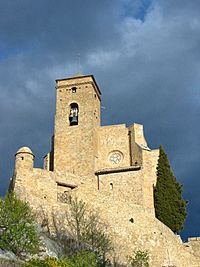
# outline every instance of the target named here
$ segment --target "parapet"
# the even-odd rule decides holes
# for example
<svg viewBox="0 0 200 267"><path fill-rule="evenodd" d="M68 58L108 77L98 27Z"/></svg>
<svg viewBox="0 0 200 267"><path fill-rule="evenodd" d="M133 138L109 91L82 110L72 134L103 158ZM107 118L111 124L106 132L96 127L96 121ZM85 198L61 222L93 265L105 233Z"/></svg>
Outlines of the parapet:
<svg viewBox="0 0 200 267"><path fill-rule="evenodd" d="M192 237L188 238L188 241L185 245L191 248L193 252L193 253L195 256L200 258L200 237Z"/></svg>

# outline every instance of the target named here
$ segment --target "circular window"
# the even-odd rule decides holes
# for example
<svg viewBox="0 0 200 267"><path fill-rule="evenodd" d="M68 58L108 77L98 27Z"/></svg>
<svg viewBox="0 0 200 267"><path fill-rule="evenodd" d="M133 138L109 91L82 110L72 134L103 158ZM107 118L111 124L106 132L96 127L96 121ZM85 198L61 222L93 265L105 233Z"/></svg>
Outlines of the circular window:
<svg viewBox="0 0 200 267"><path fill-rule="evenodd" d="M123 157L121 152L117 151L112 151L114 152L110 153L109 158L110 163L115 164L119 164L122 160Z"/></svg>

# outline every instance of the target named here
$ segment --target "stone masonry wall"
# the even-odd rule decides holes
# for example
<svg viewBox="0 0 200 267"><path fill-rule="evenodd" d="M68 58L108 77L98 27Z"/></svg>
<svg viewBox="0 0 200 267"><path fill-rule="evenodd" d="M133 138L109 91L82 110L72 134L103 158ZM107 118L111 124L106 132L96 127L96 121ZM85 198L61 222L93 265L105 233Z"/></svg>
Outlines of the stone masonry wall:
<svg viewBox="0 0 200 267"><path fill-rule="evenodd" d="M130 201L134 204L143 206L143 173L142 169L137 171L130 171L119 173L112 173L99 175L99 187L98 194L105 198L108 197L112 200L113 204L118 199L122 199L125 201Z"/></svg>
<svg viewBox="0 0 200 267"><path fill-rule="evenodd" d="M142 154L143 156L143 162L144 182L143 187L144 197L144 206L153 210L154 210L154 205L153 188L156 183L156 171L157 163L159 155L159 150L157 149L155 150L150 150L152 151L145 150L144 149Z"/></svg>
<svg viewBox="0 0 200 267"><path fill-rule="evenodd" d="M99 145L98 158L98 162L96 168L95 167L96 170L104 168L109 168L118 166L119 167L130 166L129 142L128 135L128 131L124 124L120 125L114 125L104 126L99 129ZM119 164L115 165L114 165L110 162L109 157L110 153L114 151L120 151L122 154L122 160Z"/></svg>
<svg viewBox="0 0 200 267"><path fill-rule="evenodd" d="M64 203L58 199L58 193L65 193L60 191L58 183L68 185L75 188L70 191L72 198L76 196L86 202L91 210L97 211L102 220L106 224L106 228L111 235L114 247L113 255L119 262L127 264L127 256L132 254L135 249L148 250L151 258L150 265L152 267L170 266L183 267L200 267L199 261L197 257L195 259L192 244L189 248L183 245L179 237L173 234L171 230L156 219L154 215L147 209L142 207L141 203L137 203L138 198L137 191L138 186L137 183L142 171L135 171L133 176L128 173L123 176L120 174L113 174L108 177L103 175L99 178L103 180L100 188L95 196L88 194L87 187L80 183L80 178L69 173L55 172L50 172L40 169L34 169L31 171L24 172L22 176L18 171L16 178L15 192L23 199L29 202L33 208L39 211L44 211L45 214L51 214L52 210L65 219L65 213L69 207L69 203ZM127 188L126 182L129 178L133 185L129 194L134 198L129 198L125 193L119 192L120 188L120 179L126 190ZM111 178L114 186L110 191L109 183ZM133 202L135 196L136 203Z"/></svg>

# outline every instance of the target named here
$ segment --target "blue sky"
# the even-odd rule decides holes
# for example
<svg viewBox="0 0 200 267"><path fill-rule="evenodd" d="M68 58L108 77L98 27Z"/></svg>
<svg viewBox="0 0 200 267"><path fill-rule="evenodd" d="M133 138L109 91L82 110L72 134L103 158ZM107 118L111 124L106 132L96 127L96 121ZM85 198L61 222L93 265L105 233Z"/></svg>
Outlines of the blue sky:
<svg viewBox="0 0 200 267"><path fill-rule="evenodd" d="M199 195L200 179L200 137L200 92L199 88L200 80L200 0L151 0L105 0L65 1L45 0L41 1L21 0L1 0L0 5L0 148L1 153L0 166L0 191L1 195L5 194L14 166L14 154L18 148L25 145L31 147L36 157L36 166L42 166L42 158L50 148L50 141L53 129L55 106L55 87L54 79L71 76L80 69L77 58L80 53L82 74L93 74L102 90L102 105L106 107L102 112L102 124L124 123L129 124L135 122L144 124L146 138L151 148L156 148L162 143L169 157L172 167L177 178L184 186L184 196L189 201L186 227L183 233L183 237L200 235L199 221L200 217L200 199Z"/></svg>

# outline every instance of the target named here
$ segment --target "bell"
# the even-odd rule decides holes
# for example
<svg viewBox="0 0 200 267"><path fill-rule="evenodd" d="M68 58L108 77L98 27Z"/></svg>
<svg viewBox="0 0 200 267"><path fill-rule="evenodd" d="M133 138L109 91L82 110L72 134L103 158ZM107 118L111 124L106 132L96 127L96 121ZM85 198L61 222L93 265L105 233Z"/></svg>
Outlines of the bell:
<svg viewBox="0 0 200 267"><path fill-rule="evenodd" d="M78 125L78 116L73 116L71 117L70 118L70 125Z"/></svg>

